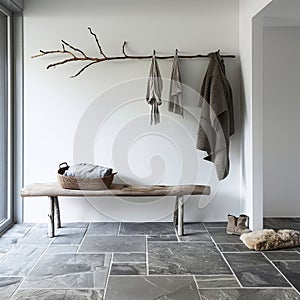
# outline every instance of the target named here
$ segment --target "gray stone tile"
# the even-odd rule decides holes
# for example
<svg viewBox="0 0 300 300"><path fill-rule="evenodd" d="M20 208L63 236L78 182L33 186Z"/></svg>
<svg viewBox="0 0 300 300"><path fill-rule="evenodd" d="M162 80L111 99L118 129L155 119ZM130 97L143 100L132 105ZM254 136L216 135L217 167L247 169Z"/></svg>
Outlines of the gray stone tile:
<svg viewBox="0 0 300 300"><path fill-rule="evenodd" d="M277 261L273 263L278 267L278 268L286 277L297 290L300 291L300 261Z"/></svg>
<svg viewBox="0 0 300 300"><path fill-rule="evenodd" d="M201 275L195 276L197 285L199 289L204 288L221 288L236 287L240 287L240 286L236 279L233 275L226 274L222 274L220 275Z"/></svg>
<svg viewBox="0 0 300 300"><path fill-rule="evenodd" d="M20 284L23 277L0 277L0 294L1 300L6 300L10 299L10 298Z"/></svg>
<svg viewBox="0 0 300 300"><path fill-rule="evenodd" d="M173 223L167 222L148 222L144 223L121 223L120 233L118 234L123 235L175 235L175 227L174 229Z"/></svg>
<svg viewBox="0 0 300 300"><path fill-rule="evenodd" d="M110 275L147 275L146 263L113 263L111 269Z"/></svg>
<svg viewBox="0 0 300 300"><path fill-rule="evenodd" d="M18 242L20 238L21 237L9 236L0 236L0 254L4 254L6 253L14 247Z"/></svg>
<svg viewBox="0 0 300 300"><path fill-rule="evenodd" d="M251 252L255 253L255 251L250 249L243 244L236 244L230 243L228 244L218 244L220 251L225 253L228 252Z"/></svg>
<svg viewBox="0 0 300 300"><path fill-rule="evenodd" d="M197 242L189 243L184 242L178 243L156 242L154 243L148 243L148 252L149 274L153 275L155 274L159 275L174 274L178 275L187 274L197 274L201 275L220 274L231 274L231 273L226 263L225 263L216 247L210 244Z"/></svg>
<svg viewBox="0 0 300 300"><path fill-rule="evenodd" d="M210 234L217 233L227 235L226 230L226 228L222 227L207 227L206 229Z"/></svg>
<svg viewBox="0 0 300 300"><path fill-rule="evenodd" d="M179 237L180 241L201 241L212 242L212 241L208 233L206 232L201 232L195 233L197 232L192 233L188 233L186 231L184 235Z"/></svg>
<svg viewBox="0 0 300 300"><path fill-rule="evenodd" d="M67 223L62 223L62 228L83 228L87 229L90 223L91 222L65 222Z"/></svg>
<svg viewBox="0 0 300 300"><path fill-rule="evenodd" d="M57 230L56 236L53 241L52 244L62 244L79 245L81 242L86 231L86 229L84 228L61 228Z"/></svg>
<svg viewBox="0 0 300 300"><path fill-rule="evenodd" d="M118 233L119 228L120 224L119 222L92 222L88 228L86 235L117 235Z"/></svg>
<svg viewBox="0 0 300 300"><path fill-rule="evenodd" d="M146 253L114 253L113 257L113 261L116 262L146 262Z"/></svg>
<svg viewBox="0 0 300 300"><path fill-rule="evenodd" d="M19 244L26 244L43 245L47 245L53 241L54 240L48 237L48 232L47 228L33 228L31 231L26 234L19 240Z"/></svg>
<svg viewBox="0 0 300 300"><path fill-rule="evenodd" d="M55 254L64 253L76 253L79 246L77 245L70 245L58 244L56 245L51 245L47 248L46 253L57 253Z"/></svg>
<svg viewBox="0 0 300 300"><path fill-rule="evenodd" d="M229 263L233 271L236 275L243 287L291 287L288 283L283 277L265 257L260 253L225 253L224 255Z"/></svg>
<svg viewBox="0 0 300 300"><path fill-rule="evenodd" d="M184 226L184 235L179 237L180 241L210 241L211 243L211 239L202 223L186 223Z"/></svg>
<svg viewBox="0 0 300 300"><path fill-rule="evenodd" d="M274 252L288 252L293 251L291 252L299 251L300 249L300 247L297 247L293 248L283 248L274 250L262 251L265 253L272 252L276 251Z"/></svg>
<svg viewBox="0 0 300 300"><path fill-rule="evenodd" d="M297 219L289 218L264 218L264 228L269 229L289 229L300 230L300 222L297 221Z"/></svg>
<svg viewBox="0 0 300 300"><path fill-rule="evenodd" d="M295 260L300 261L300 255L298 252L290 251L285 252L283 251L270 251L268 252L264 252L264 253L270 260L275 261L280 261L285 260L283 261ZM300 281L300 278L299 279Z"/></svg>
<svg viewBox="0 0 300 300"><path fill-rule="evenodd" d="M44 245L19 245L5 256L2 259L0 265L0 272L1 276L25 276L31 269L40 257L47 247Z"/></svg>
<svg viewBox="0 0 300 300"><path fill-rule="evenodd" d="M209 227L227 227L227 222L203 222L204 226L208 228Z"/></svg>
<svg viewBox="0 0 300 300"><path fill-rule="evenodd" d="M125 276L113 276L109 278L105 300L110 300L161 300L165 299L172 300L180 300L184 299L193 300L199 300L199 297L195 282L191 276L176 276L172 277L164 276L156 277L158 276L139 276L135 277Z"/></svg>
<svg viewBox="0 0 300 300"><path fill-rule="evenodd" d="M36 289L32 290L25 290L19 289L12 299L13 300L23 300L27 299L34 300L86 300L103 300L103 290L66 290L53 289L51 290Z"/></svg>
<svg viewBox="0 0 300 300"><path fill-rule="evenodd" d="M48 228L48 223L37 223L35 227L36 229L47 228Z"/></svg>
<svg viewBox="0 0 300 300"><path fill-rule="evenodd" d="M300 298L299 294L295 290L291 289L200 289L199 292L201 296L201 299L210 300L222 299L231 300L272 300L277 299L284 300L282 299L289 300L299 300Z"/></svg>
<svg viewBox="0 0 300 300"><path fill-rule="evenodd" d="M184 223L184 232L187 233L196 233L206 231L205 227L204 227L203 223L198 222L195 222L191 223Z"/></svg>
<svg viewBox="0 0 300 300"><path fill-rule="evenodd" d="M147 236L147 240L150 242L167 241L172 241L177 242L178 240L176 235L159 235L157 236Z"/></svg>
<svg viewBox="0 0 300 300"><path fill-rule="evenodd" d="M103 254L45 254L39 261L37 264L28 275L20 287L23 289L37 288L41 289L45 288L66 289L80 289L84 288L93 289L103 289L108 275L108 271L110 263L111 256Z"/></svg>
<svg viewBox="0 0 300 300"><path fill-rule="evenodd" d="M79 252L146 252L145 246L146 242L145 237L139 236L141 237L133 236L85 236L83 241L80 247Z"/></svg>
<svg viewBox="0 0 300 300"><path fill-rule="evenodd" d="M6 236L23 236L30 230L35 226L35 223L17 223L19 224L15 224L2 235Z"/></svg>
<svg viewBox="0 0 300 300"><path fill-rule="evenodd" d="M211 236L215 242L216 243L242 243L239 236L237 235L231 235L226 233L226 228L207 228L208 231Z"/></svg>

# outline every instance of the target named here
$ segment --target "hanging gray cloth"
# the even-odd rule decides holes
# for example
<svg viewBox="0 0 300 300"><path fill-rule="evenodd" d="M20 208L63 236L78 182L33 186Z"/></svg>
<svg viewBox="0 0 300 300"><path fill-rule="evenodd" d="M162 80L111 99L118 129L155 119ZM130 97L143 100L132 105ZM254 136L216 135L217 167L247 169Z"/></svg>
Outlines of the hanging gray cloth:
<svg viewBox="0 0 300 300"><path fill-rule="evenodd" d="M180 115L183 116L182 97L183 99L181 78L179 66L179 58L178 60L177 49L176 51L173 63L172 70L170 86L169 97L168 109L169 111Z"/></svg>
<svg viewBox="0 0 300 300"><path fill-rule="evenodd" d="M223 179L228 175L230 166L229 161L229 138L234 132L234 117L233 108L232 91L229 82L226 77L224 61L223 60L218 52L209 54L210 60L206 74L201 89L201 113L200 117L196 148L207 152L208 156L203 159L214 162L219 181Z"/></svg>
<svg viewBox="0 0 300 300"><path fill-rule="evenodd" d="M158 65L156 60L155 53L153 53L148 81L147 86L146 99L147 103L151 105L151 125L155 125L160 122L160 118L158 106L162 104L161 97L161 92L163 87L163 83L161 77Z"/></svg>

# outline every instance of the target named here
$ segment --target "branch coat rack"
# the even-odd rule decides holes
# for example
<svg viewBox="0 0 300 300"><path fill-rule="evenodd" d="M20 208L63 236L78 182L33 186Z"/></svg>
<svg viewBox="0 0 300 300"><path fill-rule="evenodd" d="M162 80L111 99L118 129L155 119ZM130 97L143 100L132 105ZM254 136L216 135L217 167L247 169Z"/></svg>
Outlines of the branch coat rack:
<svg viewBox="0 0 300 300"><path fill-rule="evenodd" d="M152 55L144 55L138 56L128 55L125 50L125 47L127 43L126 41L123 42L122 49L122 56L108 56L104 53L97 36L89 26L88 28L89 32L94 38L97 45L99 51L100 57L92 57L85 54L85 52L80 49L75 47L63 40L61 40L62 45L62 49L58 50L50 50L46 51L42 50L39 50L39 54L33 56L30 58L35 58L51 54L61 54L68 55L68 58L58 62L47 65L47 69L48 69L71 62L78 61L85 61L90 62L83 67L75 74L70 78L74 78L80 75L86 69L94 64L99 63L106 61L119 60L132 59L130 60L139 59L148 59L152 58ZM184 59L205 58L210 57L206 54L196 54L194 55L178 55L179 59ZM175 57L172 54L167 56L156 56L157 59L171 59ZM221 55L221 57L226 58L235 58L235 55ZM155 49L152 53L155 54ZM178 51L176 48L176 54Z"/></svg>

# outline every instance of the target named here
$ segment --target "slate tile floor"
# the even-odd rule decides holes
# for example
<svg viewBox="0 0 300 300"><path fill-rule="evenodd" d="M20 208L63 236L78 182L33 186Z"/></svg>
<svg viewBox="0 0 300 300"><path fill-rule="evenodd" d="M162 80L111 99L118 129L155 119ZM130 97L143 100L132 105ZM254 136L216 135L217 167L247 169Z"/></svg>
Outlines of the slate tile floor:
<svg viewBox="0 0 300 300"><path fill-rule="evenodd" d="M279 251L259 252L251 251L243 245L237 236L227 235L225 229L226 223L221 222L211 223L190 223L185 226L186 236L178 238L172 223L89 223L66 223L58 232L58 236L52 239L47 238L47 224L17 224L0 237L0 300L22 300L26 299L53 300L59 299L70 300L146 300L163 299L174 300L257 299L300 299L300 248L287 249ZM266 228L285 228L300 229L300 219L278 218L280 219L266 219L264 223Z"/></svg>

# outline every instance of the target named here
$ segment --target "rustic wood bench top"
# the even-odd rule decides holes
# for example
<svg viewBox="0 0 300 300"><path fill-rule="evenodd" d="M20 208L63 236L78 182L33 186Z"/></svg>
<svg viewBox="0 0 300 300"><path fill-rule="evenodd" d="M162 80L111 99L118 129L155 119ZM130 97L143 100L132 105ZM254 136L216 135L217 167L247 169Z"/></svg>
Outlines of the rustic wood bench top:
<svg viewBox="0 0 300 300"><path fill-rule="evenodd" d="M110 189L104 190L70 190L61 188L57 183L35 183L27 186L22 189L21 194L22 197L50 196L67 196L74 197L93 196L97 197L102 196L126 196L130 197L151 196L167 196L190 195L210 195L210 187L203 185L181 185L167 186L163 185L145 186L131 186L119 184L113 184Z"/></svg>
<svg viewBox="0 0 300 300"><path fill-rule="evenodd" d="M129 197L172 196L176 196L174 215L174 225L178 225L178 234L179 236L183 235L183 228L184 222L183 218L184 210L184 202L183 195L210 195L210 187L203 185L171 185L137 186L133 186L118 184L113 184L110 189L102 190L70 190L61 188L57 183L35 183L24 187L21 191L21 197L31 197L46 196L50 198L49 222L48 233L49 237L55 237L55 222L57 229L61 227L60 211L59 206L58 197L91 197L112 196Z"/></svg>

